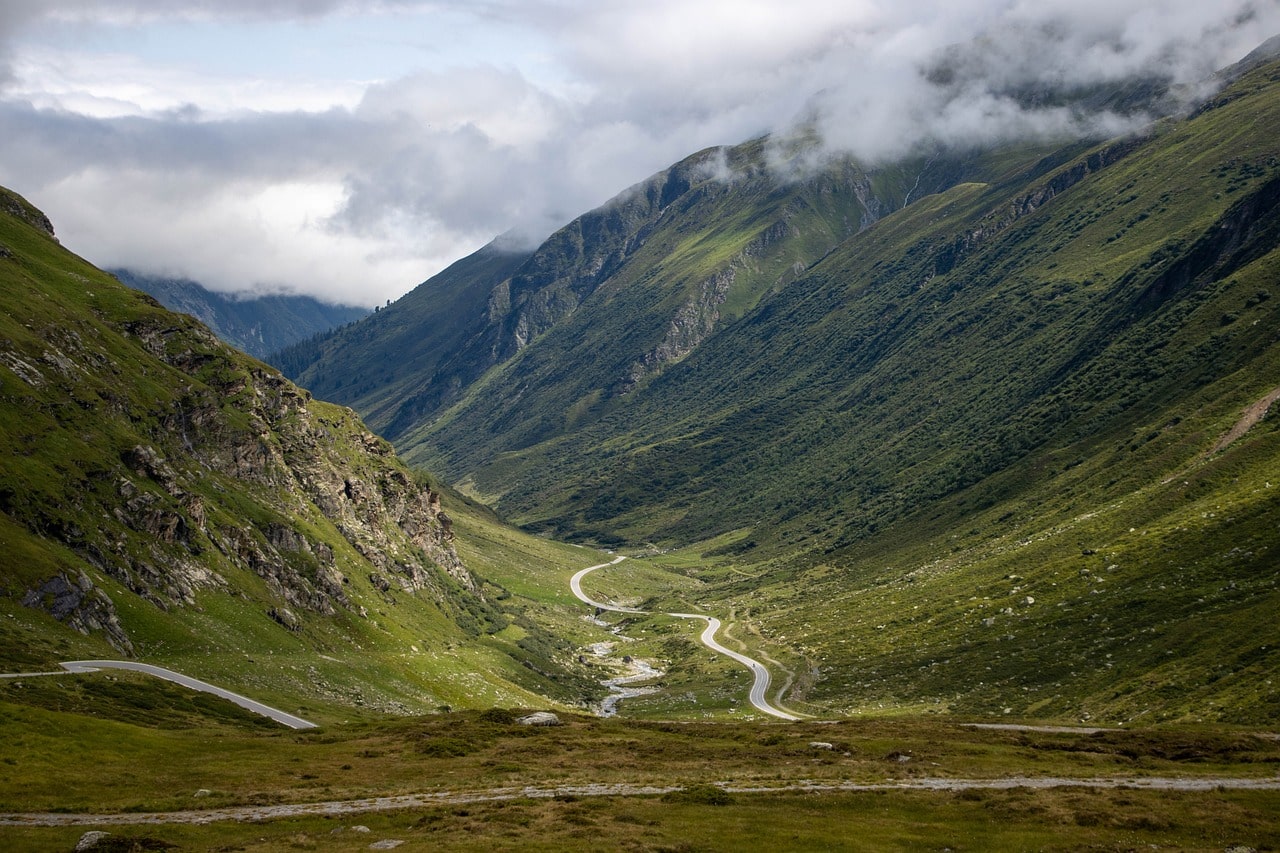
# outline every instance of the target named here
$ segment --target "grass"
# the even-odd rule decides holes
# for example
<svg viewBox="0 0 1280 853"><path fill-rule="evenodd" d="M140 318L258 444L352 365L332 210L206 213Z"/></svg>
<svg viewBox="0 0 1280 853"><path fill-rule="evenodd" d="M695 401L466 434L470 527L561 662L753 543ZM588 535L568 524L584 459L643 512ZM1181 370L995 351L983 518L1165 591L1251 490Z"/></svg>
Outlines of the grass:
<svg viewBox="0 0 1280 853"><path fill-rule="evenodd" d="M1238 727L1179 726L1083 735L970 729L955 721L902 717L799 724L643 722L560 714L563 725L546 729L515 724L519 712L499 709L335 724L316 731L292 732L268 726L218 699L192 700L176 688L147 686L123 678L75 683L55 678L49 686L4 687L4 725L11 773L0 785L0 806L6 811L152 811L276 802L310 802L438 791L480 791L504 787L609 784L684 786L729 782L737 786L777 786L801 781L871 783L918 778L996 779L1009 776L1080 778L1187 776L1273 778L1280 754L1277 744ZM211 790L208 803L191 803L193 792ZM835 745L831 751L812 747L815 740ZM83 744L84 754L66 748L67 743Z"/></svg>
<svg viewBox="0 0 1280 853"><path fill-rule="evenodd" d="M721 786L767 788L798 782L879 782L920 778L999 779L1010 775L1060 778L1227 777L1274 778L1280 745L1243 729L1218 726L1172 726L1092 735L982 730L934 719L888 718L821 724L646 723L562 715L563 726L542 729L518 726L511 711L464 712L382 722L337 724L315 732L272 731L232 707L190 728L190 711L176 688L129 684L138 694L113 689L129 680L1 685L0 719L9 773L0 776L0 810L130 812L310 802L438 791L508 790L515 799L350 815L191 826L158 825L107 830L123 836L152 838L184 847L351 849L385 836L461 850L483 845L599 850L601 830L641 849L736 849L749 837L786 849L916 849L930 845L966 849L1066 849L1083 841L1105 845L1151 843L1191 850L1237 842L1261 848L1276 841L1276 792L1095 790L821 793L724 793ZM521 788L611 783L683 789L663 796L519 798ZM0 837L26 849L51 849L74 841L85 828L3 828ZM17 696L30 689L70 695L55 711L49 696ZM145 719L136 718L140 695L151 710ZM813 748L813 740L833 744L832 750Z"/></svg>
<svg viewBox="0 0 1280 853"><path fill-rule="evenodd" d="M922 850L1047 851L1152 849L1207 851L1240 848L1265 849L1276 844L1275 794L1228 792L1192 795L1128 791L1102 792L1059 790L946 794L895 793L803 795L731 795L723 806L673 802L665 798L514 800L384 814L279 820L251 825L181 826L110 828L121 840L146 839L187 849L356 851L368 849L373 840L398 839L411 846L445 850L557 850L716 851L762 845L772 849L842 851ZM65 850L74 845L84 829L2 829L0 835L25 851Z"/></svg>
<svg viewBox="0 0 1280 853"><path fill-rule="evenodd" d="M25 201L4 191L0 221L0 337L5 342L0 377L0 660L3 671L49 670L72 658L136 656L325 721L543 701L578 707L605 692L577 661L573 644L549 630L570 619L533 620L525 608L535 603L492 584L477 595L443 568L453 557L435 518L401 519L427 500L424 482L395 459L389 444L370 435L351 410L313 400L260 363L220 344L192 320L172 314L66 251L30 221L37 218ZM74 586L92 585L62 624L22 604L30 592L60 576ZM477 533L466 557L488 570L485 548L503 536L497 522L471 522L469 516L458 524ZM516 565L510 547L496 562Z"/></svg>

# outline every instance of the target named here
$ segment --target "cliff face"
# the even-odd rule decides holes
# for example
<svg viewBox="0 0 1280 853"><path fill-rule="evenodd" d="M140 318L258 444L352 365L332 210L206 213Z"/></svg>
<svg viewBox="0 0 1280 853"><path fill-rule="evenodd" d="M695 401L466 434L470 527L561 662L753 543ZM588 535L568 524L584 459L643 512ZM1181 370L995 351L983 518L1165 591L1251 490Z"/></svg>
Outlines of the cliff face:
<svg viewBox="0 0 1280 853"><path fill-rule="evenodd" d="M0 323L0 416L3 420L0 507L6 527L57 556L28 562L7 555L1 580L11 596L83 633L98 633L125 655L136 646L113 598L130 592L163 611L200 607L205 590L256 600L260 616L297 633L312 616L367 615L370 597L393 590L432 602L441 608L478 606L477 585L453 548L450 523L434 493L400 463L387 443L371 434L350 410L316 401L269 368L226 347L200 324L164 310L151 298L125 289L57 247L47 221L18 197L5 193L0 210L4 316Z"/></svg>

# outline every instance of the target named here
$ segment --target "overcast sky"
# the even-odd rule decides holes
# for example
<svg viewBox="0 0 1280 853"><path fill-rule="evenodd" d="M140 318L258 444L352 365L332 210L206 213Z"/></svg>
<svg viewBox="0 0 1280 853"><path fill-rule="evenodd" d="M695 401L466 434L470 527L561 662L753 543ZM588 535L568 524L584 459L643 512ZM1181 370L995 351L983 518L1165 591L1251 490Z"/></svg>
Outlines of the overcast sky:
<svg viewBox="0 0 1280 853"><path fill-rule="evenodd" d="M0 0L0 181L49 213L64 244L100 266L127 266L146 273L189 276L219 291L282 290L369 306L395 297L508 229L534 240L689 153L815 119L829 148L876 160L912 147L1045 133L1120 132L1133 118L1018 108L1006 94L1020 82L1091 84L1149 72L1191 86L1280 31L1279 0L573 0ZM960 71L943 87L925 74L951 45L951 64Z"/></svg>

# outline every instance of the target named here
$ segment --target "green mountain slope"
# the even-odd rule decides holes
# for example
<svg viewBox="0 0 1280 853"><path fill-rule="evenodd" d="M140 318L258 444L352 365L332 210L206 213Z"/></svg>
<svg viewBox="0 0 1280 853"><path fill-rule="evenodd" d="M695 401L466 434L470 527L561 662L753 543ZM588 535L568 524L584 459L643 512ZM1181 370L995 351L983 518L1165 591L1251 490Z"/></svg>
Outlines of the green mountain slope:
<svg viewBox="0 0 1280 853"><path fill-rule="evenodd" d="M371 422L386 423L406 413L430 408L424 400L452 399L463 384L471 381L493 362L481 353L467 351L468 358L459 357L470 341L485 328L491 289L527 259L528 253L505 250L495 243L456 263L388 307L348 327L313 337L269 356L271 363L324 399L350 403L361 400L361 409Z"/></svg>
<svg viewBox="0 0 1280 853"><path fill-rule="evenodd" d="M527 522L561 530L679 543L725 534L672 566L704 581L695 593L659 604L734 614L795 678L790 707L822 714L908 709L1120 722L1215 719L1268 724L1280 718L1276 620L1280 599L1280 434L1266 413L1280 394L1280 321L1274 296L1280 276L1280 65L1256 68L1187 120L1165 122L1146 137L1102 146L1018 188L972 183L918 202L851 239L804 277L655 381L613 426L481 464L471 476ZM571 485L530 474L550 469Z"/></svg>
<svg viewBox="0 0 1280 853"><path fill-rule="evenodd" d="M369 312L362 308L328 304L307 296L274 295L250 297L229 296L211 291L194 281L147 276L125 269L110 269L110 273L126 285L150 294L170 310L191 315L200 321L224 341L258 358L366 316Z"/></svg>
<svg viewBox="0 0 1280 853"><path fill-rule="evenodd" d="M361 706L381 711L539 702L544 694L575 703L596 688L560 663L555 640L527 620L499 588L483 585L458 558L451 519L423 477L409 472L350 410L316 401L268 367L227 347L189 317L176 315L60 248L44 215L6 190L0 194L0 468L0 670L47 670L68 658L132 656L166 665L293 708L303 704L322 717ZM517 638L501 634L513 620L526 621Z"/></svg>
<svg viewBox="0 0 1280 853"><path fill-rule="evenodd" d="M1162 125L1150 137L1111 143L1073 157L1049 158L996 180L963 183L912 204L843 243L820 263L630 395L617 396L599 382L593 392L608 403L594 419L576 416L604 357L581 344L602 324L586 308L486 379L468 400L414 434L397 439L410 458L431 461L522 522L565 534L612 535L633 541L688 542L756 523L767 539L799 545L813 529L824 548L854 540L916 507L982 480L1035 449L1127 429L1198 388L1220 381L1238 387L1239 373L1269 351L1267 276L1239 274L1273 248L1276 94L1266 67L1247 77L1196 118ZM1262 373L1240 393L1241 406L1270 387Z"/></svg>
<svg viewBox="0 0 1280 853"><path fill-rule="evenodd" d="M1000 158L924 158L869 174L845 158L806 173L799 164L813 153L812 143L796 140L787 153L760 139L731 149L710 149L690 157L565 226L532 253L506 252L496 243L459 262L373 317L271 356L274 364L319 396L356 406L380 433L410 449L417 442L408 436L471 394L489 369L527 358L518 385L504 389L503 398L471 420L500 435L474 453L486 454L513 441L525 446L583 422L598 420L613 404L689 354L716 331L792 280L843 240L911 197L978 176L988 178L1029 153L1003 151ZM522 395L526 389L546 411L511 413L511 399Z"/></svg>
<svg viewBox="0 0 1280 853"><path fill-rule="evenodd" d="M1192 115L1164 120L1141 136L1092 144L949 153L869 174L846 162L781 189L764 175L692 188L664 208L638 248L604 281L574 294L571 308L523 338L488 329L493 366L446 409L424 407L414 427L392 417L380 422L410 459L428 463L529 528L583 541L685 548L677 557L653 559L682 579L664 598L648 574L643 585L655 609L704 607L744 622L757 643L792 673L791 706L821 714L907 707L1053 717L1277 719L1276 642L1279 453L1269 408L1280 382L1276 288L1280 277L1280 65L1256 63L1231 71L1232 83ZM818 198L832 200L765 261L748 249L795 203L819 210ZM702 284L742 268L761 271L737 302L729 290L713 323L699 326ZM723 697L697 669L674 664L666 697L632 700L633 713L664 713L679 690ZM843 237L828 226L870 213Z"/></svg>

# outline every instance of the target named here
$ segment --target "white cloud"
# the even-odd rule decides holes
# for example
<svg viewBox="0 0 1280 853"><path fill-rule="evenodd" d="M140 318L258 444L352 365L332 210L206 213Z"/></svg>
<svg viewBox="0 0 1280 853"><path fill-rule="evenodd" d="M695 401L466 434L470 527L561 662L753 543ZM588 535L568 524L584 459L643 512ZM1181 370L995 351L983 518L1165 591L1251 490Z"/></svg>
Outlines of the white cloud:
<svg viewBox="0 0 1280 853"><path fill-rule="evenodd" d="M41 109L64 111L97 118L150 115L194 108L199 116L216 116L254 112L322 111L336 107L352 107L362 99L366 86L357 82L317 82L256 76L210 75L179 68L155 68L126 53L75 54L45 49L26 50L11 66L12 78L6 95L12 100L25 101Z"/></svg>
<svg viewBox="0 0 1280 853"><path fill-rule="evenodd" d="M829 146L871 158L891 156L912 147L1071 132L1115 133L1140 117L1029 106L1025 93L1052 86L1086 86L1146 73L1176 84L1194 83L1280 30L1278 0L850 0L720 0L409 2L334 0L117 0L12 0L0 9L0 61L15 73L0 81L0 179L46 209L66 243L98 263L181 273L221 289L282 286L371 305L404 291L444 265L510 228L536 237L699 148L732 143L815 116ZM322 75L283 74L255 51L226 56L238 33L259 38L320 39L313 45L280 44L280 55L318 60ZM179 61L131 51L153 27L175 22L166 39L213 33ZM391 32L399 70L361 73L360 66ZM370 14L382 22L348 50L336 38ZM202 66L201 51L222 50L217 62Z"/></svg>

